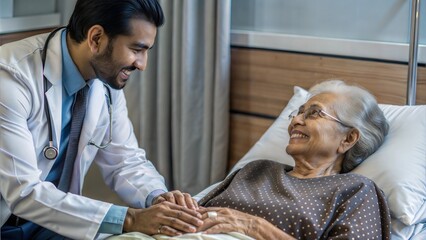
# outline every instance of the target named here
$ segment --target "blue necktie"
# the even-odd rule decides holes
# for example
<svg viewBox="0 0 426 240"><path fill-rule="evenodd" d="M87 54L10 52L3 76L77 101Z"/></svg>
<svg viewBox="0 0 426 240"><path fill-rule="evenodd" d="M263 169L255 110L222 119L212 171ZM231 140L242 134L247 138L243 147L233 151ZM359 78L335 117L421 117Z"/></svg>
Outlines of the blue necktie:
<svg viewBox="0 0 426 240"><path fill-rule="evenodd" d="M76 99L73 107L71 120L71 124L69 136L69 141L68 146L66 151L66 155L64 160L62 173L59 181L58 188L59 189L65 192L69 190L73 169L74 164L78 149L78 145L81 131L86 110L87 95L89 88L88 84L86 86L78 91L76 95Z"/></svg>

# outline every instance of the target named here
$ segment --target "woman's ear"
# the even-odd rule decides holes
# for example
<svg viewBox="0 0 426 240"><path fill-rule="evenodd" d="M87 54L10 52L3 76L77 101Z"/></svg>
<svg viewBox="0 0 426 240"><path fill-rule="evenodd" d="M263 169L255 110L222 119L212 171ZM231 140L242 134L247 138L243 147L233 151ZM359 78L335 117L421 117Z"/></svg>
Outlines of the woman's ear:
<svg viewBox="0 0 426 240"><path fill-rule="evenodd" d="M106 37L106 35L103 27L99 25L94 25L88 30L87 39L87 43L92 53L99 53L101 50L101 46L104 46L103 41L105 41Z"/></svg>
<svg viewBox="0 0 426 240"><path fill-rule="evenodd" d="M338 149L338 153L344 154L347 151L351 148L356 144L360 137L360 133L358 129L353 128L347 132L344 138L341 142Z"/></svg>

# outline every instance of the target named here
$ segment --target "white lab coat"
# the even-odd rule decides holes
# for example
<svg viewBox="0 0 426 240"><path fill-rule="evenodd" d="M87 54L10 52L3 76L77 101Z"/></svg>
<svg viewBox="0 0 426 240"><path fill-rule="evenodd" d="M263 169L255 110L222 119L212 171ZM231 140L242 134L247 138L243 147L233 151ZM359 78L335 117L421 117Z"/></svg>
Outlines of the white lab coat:
<svg viewBox="0 0 426 240"><path fill-rule="evenodd" d="M0 194L0 225L4 224L12 212L17 215L73 239L94 239L98 229L111 204L80 196L85 176L92 162L97 163L108 186L115 190L121 198L131 206L139 208L144 207L147 195L156 189L166 190L163 177L158 173L152 163L146 159L144 150L139 148L128 117L126 103L122 90L111 90L113 105L113 142L103 150L87 144L92 139L96 144L105 143L109 138L109 123L108 104L105 87L100 80L91 81L87 110L82 130L69 193L65 193L57 189L52 183L44 181L54 162L46 159L43 154L43 149L48 143L48 128L44 104L44 95L41 53L47 34L43 34L0 47ZM62 74L60 38L61 32L57 32L49 44L44 73L48 80L49 87L46 93L53 125L53 144L59 149L61 130L62 92Z"/></svg>

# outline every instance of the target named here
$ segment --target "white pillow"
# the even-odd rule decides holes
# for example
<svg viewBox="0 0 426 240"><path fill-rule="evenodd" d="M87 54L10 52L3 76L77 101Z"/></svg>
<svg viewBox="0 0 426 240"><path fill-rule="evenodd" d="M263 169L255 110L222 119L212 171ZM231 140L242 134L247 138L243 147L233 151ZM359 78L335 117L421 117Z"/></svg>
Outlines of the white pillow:
<svg viewBox="0 0 426 240"><path fill-rule="evenodd" d="M379 104L390 124L389 133L382 146L359 166L353 172L363 175L373 180L386 194L392 216L408 226L421 222L426 222L426 105L412 106L398 106ZM272 160L294 166L293 158L286 153L285 149L289 139L287 128L289 122L288 115L294 110L307 101L308 92L300 87L294 87L294 95L279 116L261 138L233 168L232 171L240 168L249 162L260 159Z"/></svg>

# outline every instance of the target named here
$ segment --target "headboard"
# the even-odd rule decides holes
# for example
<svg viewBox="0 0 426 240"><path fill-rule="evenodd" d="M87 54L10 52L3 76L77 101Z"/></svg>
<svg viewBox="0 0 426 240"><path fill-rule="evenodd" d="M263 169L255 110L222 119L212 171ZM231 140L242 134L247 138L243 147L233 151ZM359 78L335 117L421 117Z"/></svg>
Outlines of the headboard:
<svg viewBox="0 0 426 240"><path fill-rule="evenodd" d="M268 50L241 48L232 47L231 56L231 98L230 145L228 167L229 169L246 153L268 128L286 105L293 94L293 86L299 86L307 89L318 82L330 79L340 79L350 83L355 83L364 87L376 96L379 103L402 105L406 103L408 64L404 63L319 55L302 53ZM418 65L417 93L416 104L426 104L426 65Z"/></svg>

